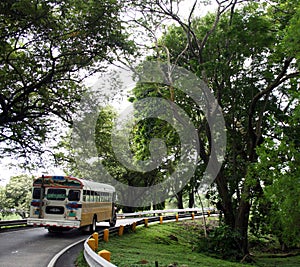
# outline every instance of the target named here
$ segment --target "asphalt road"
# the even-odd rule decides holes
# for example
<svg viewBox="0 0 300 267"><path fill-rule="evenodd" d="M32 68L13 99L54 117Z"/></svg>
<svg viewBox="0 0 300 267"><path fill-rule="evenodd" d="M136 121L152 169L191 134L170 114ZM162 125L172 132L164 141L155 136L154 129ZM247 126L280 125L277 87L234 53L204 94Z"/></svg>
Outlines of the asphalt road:
<svg viewBox="0 0 300 267"><path fill-rule="evenodd" d="M45 228L25 228L27 229L0 233L0 267L22 267L26 266L31 267L46 267L53 257L64 248L75 242L88 237L88 234L84 234L78 230L73 230L62 233L49 233ZM61 266L73 266L69 264L74 261L78 254L71 252L67 252L67 257L69 262ZM137 218L135 219L126 219L117 221L117 226L122 224L123 225L130 224L134 221L140 220ZM105 224L98 224L100 231L105 226ZM83 247L77 246L77 251L80 251Z"/></svg>
<svg viewBox="0 0 300 267"><path fill-rule="evenodd" d="M83 244L83 243L77 244L79 245L74 246L65 252L57 261L55 265L55 267L74 267L75 265L74 263L80 252L84 249ZM142 219L140 218L131 218L129 219L120 219L117 221L116 226L132 224L134 221L138 221ZM106 226L105 228L105 223L100 223L98 224L97 225L99 230L107 228Z"/></svg>
<svg viewBox="0 0 300 267"><path fill-rule="evenodd" d="M53 256L63 248L76 241L89 236L87 235L83 235L79 230L72 230L68 232L57 234L50 234L45 228L26 228L28 229L9 232L0 233L0 267L22 267L26 266L33 267L46 267L51 260Z"/></svg>

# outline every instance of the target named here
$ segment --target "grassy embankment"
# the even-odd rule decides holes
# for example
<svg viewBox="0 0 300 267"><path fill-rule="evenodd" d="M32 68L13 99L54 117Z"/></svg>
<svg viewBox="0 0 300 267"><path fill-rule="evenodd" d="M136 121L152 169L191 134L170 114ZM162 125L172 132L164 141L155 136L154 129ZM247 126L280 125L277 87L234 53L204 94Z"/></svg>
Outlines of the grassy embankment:
<svg viewBox="0 0 300 267"><path fill-rule="evenodd" d="M111 252L111 262L119 267L138 267L136 266L154 267L157 261L159 267L168 266L177 267L203 267L218 266L222 267L263 266L267 267L280 266L286 266L293 267L300 266L300 256L284 258L266 258L264 253L254 258L256 262L251 264L226 261L221 259L217 259L201 253L197 252L197 244L199 241L199 233L202 227L200 221L185 221L187 222L167 223L151 225L147 228L143 227L138 227L136 232L124 235L120 237L114 236L110 236L110 240L107 244L101 240L99 243L99 250L105 249ZM85 265L82 254L78 257L78 266L82 267L88 265Z"/></svg>

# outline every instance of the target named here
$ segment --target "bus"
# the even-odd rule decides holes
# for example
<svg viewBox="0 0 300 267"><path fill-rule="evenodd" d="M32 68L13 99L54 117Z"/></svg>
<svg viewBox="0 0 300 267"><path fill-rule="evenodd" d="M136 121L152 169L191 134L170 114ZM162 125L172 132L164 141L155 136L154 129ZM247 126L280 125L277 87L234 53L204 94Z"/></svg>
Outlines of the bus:
<svg viewBox="0 0 300 267"><path fill-rule="evenodd" d="M96 230L96 223L102 221L109 222L110 226L115 226L117 215L116 217L115 201L116 195L115 188L110 185L68 176L43 176L38 178L33 182L32 195L32 199L30 203L30 214L26 224L33 226L39 226L46 227L50 233L75 228L81 228L93 232Z"/></svg>

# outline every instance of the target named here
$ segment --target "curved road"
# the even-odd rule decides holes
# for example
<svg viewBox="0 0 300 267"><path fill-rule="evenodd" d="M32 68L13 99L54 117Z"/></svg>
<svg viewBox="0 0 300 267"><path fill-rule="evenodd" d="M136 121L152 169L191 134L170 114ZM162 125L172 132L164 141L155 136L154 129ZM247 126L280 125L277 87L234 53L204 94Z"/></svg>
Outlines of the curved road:
<svg viewBox="0 0 300 267"><path fill-rule="evenodd" d="M64 248L71 244L88 237L88 234L84 234L78 230L73 230L62 233L49 233L45 228L27 228L23 230L0 233L0 267L21 267L25 266L36 267L46 267L53 257ZM126 219L117 221L117 225L123 224L124 225L132 223L133 221L140 220L140 217L135 219ZM104 224L100 223L99 225L103 228Z"/></svg>
<svg viewBox="0 0 300 267"><path fill-rule="evenodd" d="M71 230L71 231L59 234L51 234L44 228L28 228L24 230L0 233L0 267L20 267L24 266L37 267L46 267L51 260L53 256L63 248L76 241L89 236L87 235L83 235L79 230Z"/></svg>

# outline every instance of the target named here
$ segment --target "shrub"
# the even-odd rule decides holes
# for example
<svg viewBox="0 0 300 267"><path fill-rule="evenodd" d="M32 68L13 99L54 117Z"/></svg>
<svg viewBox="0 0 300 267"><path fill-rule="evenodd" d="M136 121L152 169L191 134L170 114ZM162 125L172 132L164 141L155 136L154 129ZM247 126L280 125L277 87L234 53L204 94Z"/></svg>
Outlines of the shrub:
<svg viewBox="0 0 300 267"><path fill-rule="evenodd" d="M214 255L217 257L224 259L234 259L234 260L242 258L242 253L238 245L242 238L239 232L232 229L226 225L222 225L217 227L212 230L210 230L207 238L203 237L200 238L198 243L197 250L202 253L209 253Z"/></svg>

